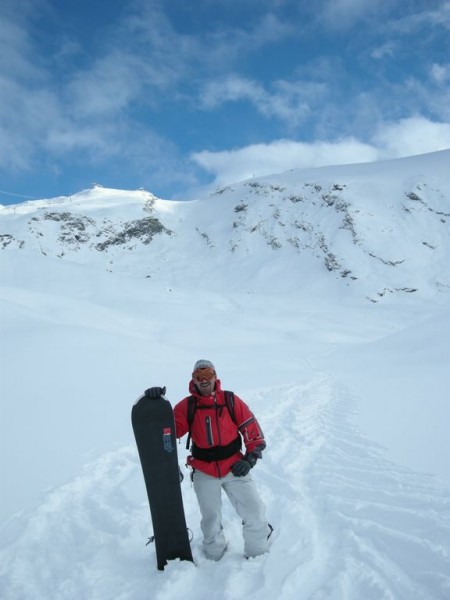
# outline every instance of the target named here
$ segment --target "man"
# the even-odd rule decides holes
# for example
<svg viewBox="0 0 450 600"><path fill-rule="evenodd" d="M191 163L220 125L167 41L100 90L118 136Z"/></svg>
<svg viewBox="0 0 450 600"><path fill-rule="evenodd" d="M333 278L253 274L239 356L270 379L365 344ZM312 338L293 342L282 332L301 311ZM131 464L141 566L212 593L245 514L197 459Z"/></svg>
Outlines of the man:
<svg viewBox="0 0 450 600"><path fill-rule="evenodd" d="M205 557L216 561L221 559L228 547L222 525L222 504L221 495L223 489L242 521L245 557L254 557L267 552L272 528L266 519L264 505L260 498L250 472L260 458L266 445L263 434L255 417L246 404L236 395L223 392L212 361L199 359L195 364L189 386L190 396L186 397L174 407L176 434L179 439L188 432L192 439L191 454L186 461L193 470L192 478L202 517L201 524ZM245 447L245 453L241 452L242 439Z"/></svg>

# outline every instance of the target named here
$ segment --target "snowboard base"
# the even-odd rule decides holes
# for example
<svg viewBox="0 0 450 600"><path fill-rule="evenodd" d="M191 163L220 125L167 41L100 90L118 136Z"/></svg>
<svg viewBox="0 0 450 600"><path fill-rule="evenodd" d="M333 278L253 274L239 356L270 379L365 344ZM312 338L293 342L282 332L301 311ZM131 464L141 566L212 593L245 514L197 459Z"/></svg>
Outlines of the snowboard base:
<svg viewBox="0 0 450 600"><path fill-rule="evenodd" d="M162 396L156 399L150 398L144 395L133 405L131 418L146 488L153 526L158 570L163 570L169 560L179 559L193 562L182 498L176 444L175 426L171 403Z"/></svg>

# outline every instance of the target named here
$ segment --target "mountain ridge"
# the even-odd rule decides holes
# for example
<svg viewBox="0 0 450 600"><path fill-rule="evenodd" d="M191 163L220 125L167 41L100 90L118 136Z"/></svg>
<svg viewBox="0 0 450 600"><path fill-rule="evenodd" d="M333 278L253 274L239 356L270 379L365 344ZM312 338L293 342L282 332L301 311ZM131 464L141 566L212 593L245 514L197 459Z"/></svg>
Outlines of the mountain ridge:
<svg viewBox="0 0 450 600"><path fill-rule="evenodd" d="M226 187L201 200L183 201L163 200L144 190L129 191L108 189L97 185L72 196L33 201L0 208L0 249L37 252L73 262L92 263L101 269L161 281L168 285L203 285L201 273L207 273L210 286L215 290L224 285L237 291L266 292L274 289L273 281L279 291L314 292L318 282L339 290L345 296L347 287L359 297L374 302L411 295L425 299L447 297L450 286L447 266L450 255L448 229L450 220L450 150L390 161L294 171L246 180Z"/></svg>

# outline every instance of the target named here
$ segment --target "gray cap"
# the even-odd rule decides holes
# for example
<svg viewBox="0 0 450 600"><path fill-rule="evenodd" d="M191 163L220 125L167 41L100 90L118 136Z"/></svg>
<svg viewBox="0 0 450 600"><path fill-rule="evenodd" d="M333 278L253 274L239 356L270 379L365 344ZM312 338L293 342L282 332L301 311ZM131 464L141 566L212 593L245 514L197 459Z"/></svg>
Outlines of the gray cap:
<svg viewBox="0 0 450 600"><path fill-rule="evenodd" d="M195 371L198 369L203 369L210 368L214 370L215 372L215 368L212 362L208 360L204 359L200 359L199 361L198 359L194 366L193 371Z"/></svg>

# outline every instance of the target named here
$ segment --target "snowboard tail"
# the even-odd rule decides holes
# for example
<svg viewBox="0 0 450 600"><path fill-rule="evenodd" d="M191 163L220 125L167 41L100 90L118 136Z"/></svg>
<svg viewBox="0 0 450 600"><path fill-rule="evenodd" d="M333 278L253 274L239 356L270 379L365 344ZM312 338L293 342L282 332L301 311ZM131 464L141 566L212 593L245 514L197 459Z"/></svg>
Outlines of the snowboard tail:
<svg viewBox="0 0 450 600"><path fill-rule="evenodd" d="M163 397L153 399L143 395L132 408L132 423L147 492L153 526L158 570L163 570L169 560L177 559L193 561L183 504L180 483L174 419L171 404Z"/></svg>

